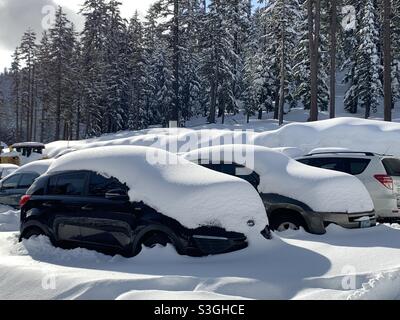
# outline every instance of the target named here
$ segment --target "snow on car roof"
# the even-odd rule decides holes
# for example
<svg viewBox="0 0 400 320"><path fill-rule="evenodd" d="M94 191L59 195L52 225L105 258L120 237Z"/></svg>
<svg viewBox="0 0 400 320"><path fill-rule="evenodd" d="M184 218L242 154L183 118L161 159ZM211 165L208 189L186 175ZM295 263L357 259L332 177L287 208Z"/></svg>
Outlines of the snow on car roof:
<svg viewBox="0 0 400 320"><path fill-rule="evenodd" d="M52 159L48 159L46 160L40 160L31 162L21 167L12 174L30 172L35 172L39 174L40 175L44 174L48 169L54 160Z"/></svg>
<svg viewBox="0 0 400 320"><path fill-rule="evenodd" d="M5 168L10 168L14 169L15 167L15 169L19 168L19 166L12 164L0 164L0 168L4 169Z"/></svg>
<svg viewBox="0 0 400 320"><path fill-rule="evenodd" d="M265 147L245 145L226 145L200 149L187 153L184 157L190 161L207 160L216 161L229 159L227 160L252 169L260 175L260 180L259 191L262 193L269 193L282 195L303 202L315 211L320 212L347 212L351 213L372 211L374 207L372 201L368 192L362 183L356 178L347 174L313 167L302 164L281 153Z"/></svg>
<svg viewBox="0 0 400 320"><path fill-rule="evenodd" d="M188 161L171 153L162 150L146 147L124 146L113 146L82 150L70 153L53 161L48 173L73 170L89 170L115 177L130 188L129 195L131 201L141 201L163 214L175 219L188 228L195 228L206 225L220 226L229 231L235 231L247 234L254 233L254 229L247 225L248 220L254 220L256 224L256 229L259 233L267 226L268 221L262 201L256 191L245 181L209 170ZM163 164L152 161L149 157L156 154L159 160L168 158L170 164Z"/></svg>
<svg viewBox="0 0 400 320"><path fill-rule="evenodd" d="M45 148L45 144L36 142L24 142L22 143L16 143L12 145L12 148L26 147L39 148Z"/></svg>

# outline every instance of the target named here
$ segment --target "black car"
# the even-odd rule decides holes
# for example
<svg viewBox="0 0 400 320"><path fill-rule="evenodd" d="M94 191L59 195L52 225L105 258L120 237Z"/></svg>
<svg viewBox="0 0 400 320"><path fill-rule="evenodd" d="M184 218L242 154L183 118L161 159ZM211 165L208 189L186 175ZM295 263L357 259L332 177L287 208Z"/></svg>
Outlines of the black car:
<svg viewBox="0 0 400 320"><path fill-rule="evenodd" d="M19 202L21 198L27 191L33 183L35 179L39 177L39 174L35 172L23 172L19 173L16 173L1 181L0 186L0 204L6 205L17 208L19 206Z"/></svg>
<svg viewBox="0 0 400 320"><path fill-rule="evenodd" d="M194 256L200 256L230 252L244 248L248 245L246 236L240 233L226 231L217 227L203 227L195 229L188 229L175 220L166 216L141 202L130 202L128 195L129 188L113 177L108 177L89 171L63 171L44 175L37 179L20 201L21 211L20 240L25 239L38 235L44 235L49 237L53 244L65 248L82 247L98 250L105 253L119 253L125 256L133 256L139 253L143 244L147 247L153 247L158 244L165 246L169 243L173 245L179 254Z"/></svg>

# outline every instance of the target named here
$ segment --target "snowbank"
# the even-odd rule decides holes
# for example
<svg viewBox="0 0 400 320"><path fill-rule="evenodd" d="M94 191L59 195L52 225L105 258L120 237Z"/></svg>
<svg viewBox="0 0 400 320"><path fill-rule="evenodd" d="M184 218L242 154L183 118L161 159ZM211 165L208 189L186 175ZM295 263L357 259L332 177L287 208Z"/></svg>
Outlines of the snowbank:
<svg viewBox="0 0 400 320"><path fill-rule="evenodd" d="M19 222L20 218L19 211L17 211L11 208L6 206L0 205L0 232L11 231L15 231L19 230Z"/></svg>
<svg viewBox="0 0 400 320"><path fill-rule="evenodd" d="M220 226L230 231L236 231L248 234L255 231L246 224L250 220L256 221L256 231L262 231L268 223L263 204L257 192L247 183L239 179L210 171L165 151L151 148L127 146L103 147L73 152L61 157L53 162L49 170L50 173L67 170L89 170L115 177L127 185L130 189L129 194L131 201L142 201L156 210L178 221L188 228L196 228L203 225L213 225ZM151 156L157 156L160 160L167 159L169 164L153 163Z"/></svg>
<svg viewBox="0 0 400 320"><path fill-rule="evenodd" d="M172 246L150 248L144 248L140 255L133 258L112 257L93 251L82 249L65 250L53 247L48 238L40 237L18 243L18 233L0 232L0 299L136 299L141 297L181 300L185 292L187 297L200 298L206 300L216 297L233 299L237 297L253 299L346 299L353 294L357 298L396 298L400 283L394 278L400 267L400 231L387 226L379 226L374 228L349 230L332 225L328 227L328 233L322 236L309 234L304 231L288 232L275 236L272 240L261 242L244 250L222 255L197 258L178 255ZM359 294L371 279L377 279L379 274L384 275L375 284L374 288L367 287L364 294ZM354 287L347 287L349 276L354 276Z"/></svg>
<svg viewBox="0 0 400 320"><path fill-rule="evenodd" d="M217 163L223 160L233 162L255 170L260 176L259 192L264 193L269 193L278 194L292 198L302 202L306 204L315 211L320 212L347 212L351 213L362 212L371 212L374 208L372 201L368 192L362 183L356 178L347 174L338 172L311 167L300 163L290 158L283 154L267 148L258 146L232 145L224 145L196 150L186 154L184 157L189 161L206 160Z"/></svg>
<svg viewBox="0 0 400 320"><path fill-rule="evenodd" d="M332 147L373 152L400 156L400 145L398 142L400 139L400 124L374 120L369 120L354 118L338 118L334 119L326 120L310 123L294 123L288 124L277 130L257 134L254 140L254 144L270 147L292 146L300 148L307 153L316 148L321 148Z"/></svg>
<svg viewBox="0 0 400 320"><path fill-rule="evenodd" d="M199 128L194 130L188 129L158 129L124 132L81 141L58 141L46 145L45 153L51 158L55 157L64 150L69 148L80 149L117 145L132 145L156 147L176 153L182 153L205 147L229 144L250 144L274 148L294 147L302 151L294 154L294 156L300 156L316 148L323 148L330 147L392 154L400 157L400 124L380 121L354 118L337 118L309 123L289 123L278 129L261 132L255 132L252 124L240 126L227 126L216 129ZM212 124L207 127L212 128Z"/></svg>

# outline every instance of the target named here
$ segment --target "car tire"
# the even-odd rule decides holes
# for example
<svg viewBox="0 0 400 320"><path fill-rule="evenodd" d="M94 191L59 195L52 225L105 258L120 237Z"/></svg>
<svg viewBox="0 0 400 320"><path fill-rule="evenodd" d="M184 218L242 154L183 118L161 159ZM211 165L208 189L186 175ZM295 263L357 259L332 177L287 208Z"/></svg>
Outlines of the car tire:
<svg viewBox="0 0 400 320"><path fill-rule="evenodd" d="M303 219L298 216L294 214L289 213L285 213L281 212L283 213L276 213L270 220L270 226L273 231L279 232L283 232L289 230L299 230L302 226L302 228L306 229L306 227Z"/></svg>
<svg viewBox="0 0 400 320"><path fill-rule="evenodd" d="M27 240L28 239L35 236L44 236L46 235L41 229L37 228L30 228L23 234L22 238Z"/></svg>

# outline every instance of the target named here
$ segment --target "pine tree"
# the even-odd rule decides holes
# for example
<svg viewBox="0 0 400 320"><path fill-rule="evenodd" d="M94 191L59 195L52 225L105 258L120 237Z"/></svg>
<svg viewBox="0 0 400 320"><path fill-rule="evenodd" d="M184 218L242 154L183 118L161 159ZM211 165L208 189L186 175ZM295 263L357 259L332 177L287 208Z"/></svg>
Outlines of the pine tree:
<svg viewBox="0 0 400 320"><path fill-rule="evenodd" d="M24 115L25 121L26 126L25 135L27 142L32 140L35 101L34 100L35 76L35 66L37 50L35 42L36 40L36 33L32 29L28 29L24 34L21 41L20 50L20 55L23 62L24 67L22 70L22 79L21 83L22 93L22 111Z"/></svg>
<svg viewBox="0 0 400 320"><path fill-rule="evenodd" d="M358 43L355 52L355 63L352 70L352 82L345 96L345 102L346 108L350 111L355 111L351 109L355 104L365 109L365 118L370 118L371 111L376 112L379 105L379 98L383 95L380 74L382 67L378 49L379 41L379 36L378 27L376 23L378 21L373 0L366 0L362 7L360 23L357 34Z"/></svg>
<svg viewBox="0 0 400 320"><path fill-rule="evenodd" d="M52 79L53 83L52 90L52 98L55 102L55 130L54 134L55 140L60 139L62 133L64 139L70 137L73 107L73 93L71 89L73 88L72 77L73 72L71 68L74 54L75 40L75 33L73 27L63 11L61 7L59 7L56 13L54 26L49 29L49 36L52 66L53 74Z"/></svg>
<svg viewBox="0 0 400 320"><path fill-rule="evenodd" d="M270 41L267 49L267 53L270 58L271 64L271 70L273 70L277 90L275 96L275 118L279 117L279 123L283 124L284 106L286 102L291 103L293 98L290 84L293 80L293 70L294 64L293 53L298 43L298 34L296 30L297 23L301 17L300 12L300 6L297 0L293 1L281 0L276 0L271 2L265 13L265 18L267 21L268 38Z"/></svg>
<svg viewBox="0 0 400 320"><path fill-rule="evenodd" d="M302 21L299 27L302 35L297 51L296 49L295 59L296 63L294 67L294 76L296 80L295 100L301 102L305 109L310 109L311 103L311 64L309 51L310 49L308 30L308 22L307 1L305 1L302 6ZM327 110L329 101L328 76L328 57L327 49L329 41L326 35L328 34L329 26L328 21L327 6L323 6L321 9L321 15L322 19L321 27L323 31L320 35L319 43L317 91L318 95L318 106L321 111Z"/></svg>
<svg viewBox="0 0 400 320"><path fill-rule="evenodd" d="M11 92L12 100L12 104L15 108L15 138L14 136L15 141L20 141L21 135L21 129L22 123L21 125L20 102L21 99L20 94L20 72L21 66L19 49L17 48L14 52L13 57L13 61L11 66L12 82L12 94Z"/></svg>

